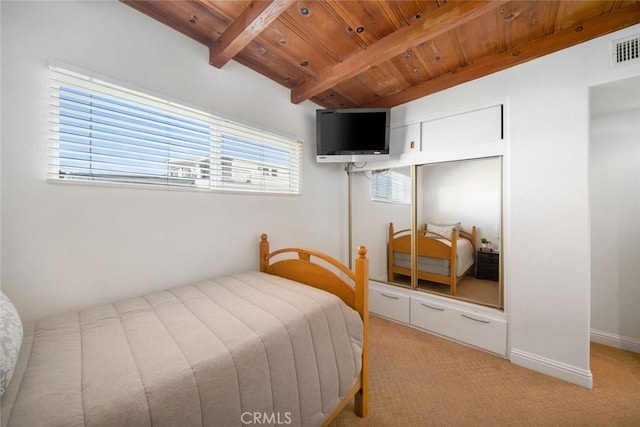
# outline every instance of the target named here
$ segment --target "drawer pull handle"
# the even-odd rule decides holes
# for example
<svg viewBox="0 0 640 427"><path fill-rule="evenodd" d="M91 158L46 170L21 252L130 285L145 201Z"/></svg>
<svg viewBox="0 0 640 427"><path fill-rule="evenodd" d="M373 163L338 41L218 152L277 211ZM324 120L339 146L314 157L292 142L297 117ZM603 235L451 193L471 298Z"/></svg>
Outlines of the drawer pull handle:
<svg viewBox="0 0 640 427"><path fill-rule="evenodd" d="M461 316L474 321L481 323L489 324L490 322L485 320L477 319L464 314L461 314Z"/></svg>
<svg viewBox="0 0 640 427"><path fill-rule="evenodd" d="M395 296L387 295L383 293L380 293L380 295L381 295L388 298L397 300L400 299L399 297Z"/></svg>
<svg viewBox="0 0 640 427"><path fill-rule="evenodd" d="M421 305L427 308L438 311L445 311L445 309L443 308L435 307L427 305L428 304L421 303Z"/></svg>

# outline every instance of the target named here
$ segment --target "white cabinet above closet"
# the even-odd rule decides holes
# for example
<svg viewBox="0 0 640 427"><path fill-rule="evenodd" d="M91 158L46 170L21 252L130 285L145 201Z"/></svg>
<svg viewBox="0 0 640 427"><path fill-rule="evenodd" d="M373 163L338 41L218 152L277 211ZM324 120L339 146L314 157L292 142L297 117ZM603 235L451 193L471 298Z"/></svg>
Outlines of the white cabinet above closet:
<svg viewBox="0 0 640 427"><path fill-rule="evenodd" d="M421 142L423 151L434 150L442 148L450 149L456 146L465 145L472 145L498 141L504 139L503 122L503 105L496 105L488 107L421 122Z"/></svg>
<svg viewBox="0 0 640 427"><path fill-rule="evenodd" d="M395 156L403 154L408 154L412 152L417 152L421 150L421 145L420 140L421 136L420 127L420 123L415 123L413 124L405 125L390 129L390 155Z"/></svg>
<svg viewBox="0 0 640 427"><path fill-rule="evenodd" d="M421 164L442 161L488 157L504 155L505 151L507 113L506 103L496 103L477 107L462 111L445 113L438 117L427 117L409 122L391 124L389 148L390 154L389 162L371 163L368 168L377 169L412 164Z"/></svg>

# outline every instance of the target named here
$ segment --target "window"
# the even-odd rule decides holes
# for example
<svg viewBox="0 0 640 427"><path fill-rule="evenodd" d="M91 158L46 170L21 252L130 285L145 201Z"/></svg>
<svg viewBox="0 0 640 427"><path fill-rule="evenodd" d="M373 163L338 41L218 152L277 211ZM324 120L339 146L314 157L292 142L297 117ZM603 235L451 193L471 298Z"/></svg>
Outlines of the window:
<svg viewBox="0 0 640 427"><path fill-rule="evenodd" d="M409 175L393 170L373 170L371 177L371 200L378 201L402 204L411 204L411 179Z"/></svg>
<svg viewBox="0 0 640 427"><path fill-rule="evenodd" d="M301 184L302 142L273 134L239 123L118 86L111 83L52 65L50 69L52 101L51 149L49 178L59 180L75 180L216 190L300 194Z"/></svg>

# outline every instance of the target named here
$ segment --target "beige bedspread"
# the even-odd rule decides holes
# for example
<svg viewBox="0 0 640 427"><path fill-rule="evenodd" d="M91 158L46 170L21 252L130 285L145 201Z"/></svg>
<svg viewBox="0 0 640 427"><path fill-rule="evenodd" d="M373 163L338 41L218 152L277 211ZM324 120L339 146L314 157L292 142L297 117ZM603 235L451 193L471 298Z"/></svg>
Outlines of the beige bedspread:
<svg viewBox="0 0 640 427"><path fill-rule="evenodd" d="M279 277L257 272L247 272L126 300L78 312L63 314L39 322L36 326L26 371L13 380L3 399L3 425L16 426L201 426L230 426L255 423L259 419L262 424L320 425L353 385L361 368L362 322L358 315L335 296Z"/></svg>

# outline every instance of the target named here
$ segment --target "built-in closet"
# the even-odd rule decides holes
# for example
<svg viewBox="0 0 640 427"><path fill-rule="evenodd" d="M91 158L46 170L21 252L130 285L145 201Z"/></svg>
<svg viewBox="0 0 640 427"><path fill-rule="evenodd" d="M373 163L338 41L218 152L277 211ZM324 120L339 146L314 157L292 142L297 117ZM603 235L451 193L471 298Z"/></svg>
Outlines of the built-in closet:
<svg viewBox="0 0 640 427"><path fill-rule="evenodd" d="M370 260L370 310L376 314L505 356L506 352L506 318L504 312L504 272L500 259L504 257L503 218L504 105L498 104L393 127L391 133L392 161L384 164L353 164L349 165L350 246L353 254L359 244L367 246ZM453 233L456 239L449 239L449 246L458 246L449 261L425 257L425 245L442 245L424 237L435 237L446 244L446 239L434 232ZM453 284L446 276L450 277L452 268L457 279Z"/></svg>

